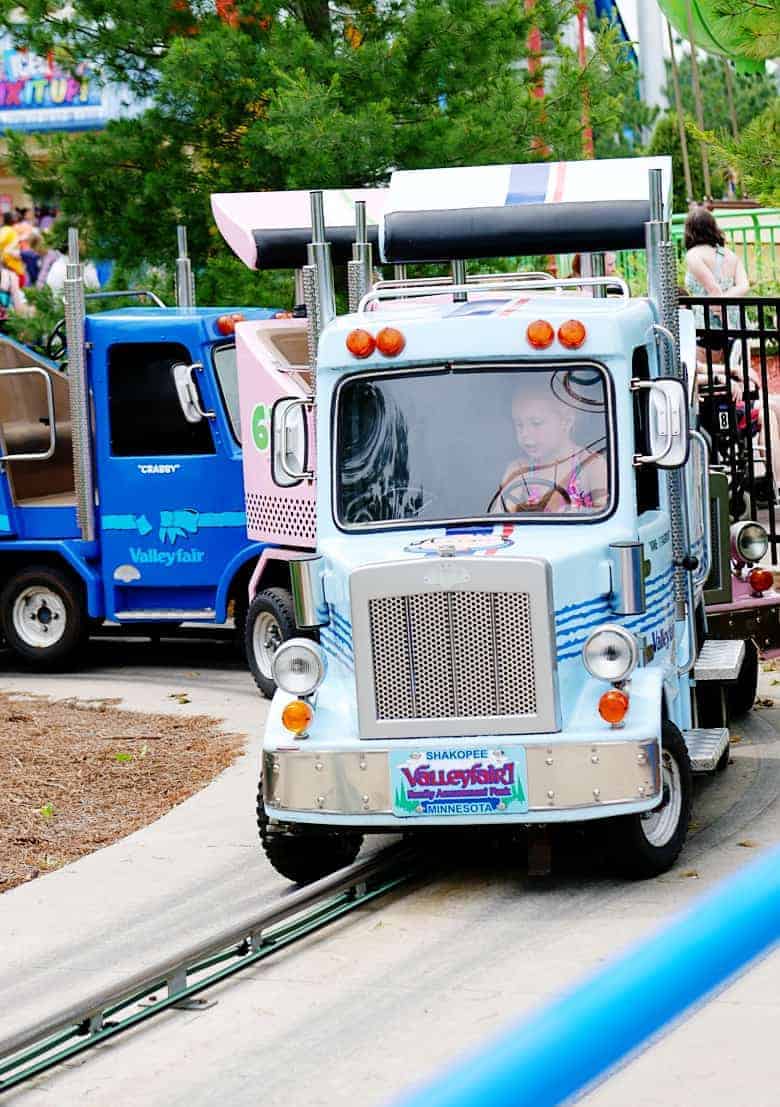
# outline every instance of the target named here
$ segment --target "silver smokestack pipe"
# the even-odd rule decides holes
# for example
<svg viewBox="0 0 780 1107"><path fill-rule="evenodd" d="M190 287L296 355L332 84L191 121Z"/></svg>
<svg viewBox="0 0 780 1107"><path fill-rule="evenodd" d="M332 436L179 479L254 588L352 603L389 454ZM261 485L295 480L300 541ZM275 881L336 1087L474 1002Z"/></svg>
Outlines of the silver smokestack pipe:
<svg viewBox="0 0 780 1107"><path fill-rule="evenodd" d="M367 225L366 202L358 199L355 203L356 228L355 235L355 240L352 247L352 259L348 264L348 277L349 311L356 311L360 301L370 288L372 281L373 265L372 248L367 235Z"/></svg>
<svg viewBox="0 0 780 1107"><path fill-rule="evenodd" d="M177 234L178 255L176 261L175 284L176 305L181 308L195 307L195 292L194 277L188 252L186 227L182 225L177 225Z"/></svg>
<svg viewBox="0 0 780 1107"><path fill-rule="evenodd" d="M77 228L68 228L68 256L64 286L64 297L73 452L77 518L83 540L91 542L96 538L94 476L91 443L90 403L87 376L84 331L85 306L83 268L79 255L79 239Z"/></svg>

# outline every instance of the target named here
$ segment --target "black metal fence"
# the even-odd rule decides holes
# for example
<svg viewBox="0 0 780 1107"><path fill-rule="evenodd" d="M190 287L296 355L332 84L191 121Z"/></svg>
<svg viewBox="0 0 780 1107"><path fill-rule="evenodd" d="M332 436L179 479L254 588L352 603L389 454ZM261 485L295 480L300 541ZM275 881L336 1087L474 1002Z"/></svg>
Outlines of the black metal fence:
<svg viewBox="0 0 780 1107"><path fill-rule="evenodd" d="M689 373L696 372L699 388L701 425L711 438L711 464L723 466L729 478L730 510L733 519L754 518L766 524L769 533L772 562L777 563L778 541L776 516L780 478L780 297L680 297L680 305L694 311L697 337L696 366L688 366Z"/></svg>

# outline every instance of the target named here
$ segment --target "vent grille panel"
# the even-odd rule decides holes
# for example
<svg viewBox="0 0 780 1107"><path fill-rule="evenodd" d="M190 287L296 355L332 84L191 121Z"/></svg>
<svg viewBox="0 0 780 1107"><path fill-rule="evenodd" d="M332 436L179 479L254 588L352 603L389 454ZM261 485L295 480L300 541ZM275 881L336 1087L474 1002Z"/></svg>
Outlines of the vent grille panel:
<svg viewBox="0 0 780 1107"><path fill-rule="evenodd" d="M270 539L288 542L293 545L314 545L316 541L316 508L314 488L307 497L284 497L248 492L246 497L247 530L250 538L264 540Z"/></svg>
<svg viewBox="0 0 780 1107"><path fill-rule="evenodd" d="M410 596L406 600L409 612L409 624L411 631L411 658L415 685L416 717L439 717L453 714L454 695L449 626L448 596L443 593Z"/></svg>
<svg viewBox="0 0 780 1107"><path fill-rule="evenodd" d="M494 628L494 597L490 594L471 592L451 595L453 619L453 625L458 628L468 628L465 635L457 633L453 635L453 649L458 691L458 714L465 716L487 716L497 714L497 677L495 659Z"/></svg>
<svg viewBox="0 0 780 1107"><path fill-rule="evenodd" d="M485 718L497 716L534 716L538 711L530 597L527 592L457 592L432 592L368 599L368 606L377 722L447 718Z"/></svg>
<svg viewBox="0 0 780 1107"><path fill-rule="evenodd" d="M374 645L374 685L379 718L412 717L413 711L412 685L409 676L405 605L404 597L373 599L370 603L370 613Z"/></svg>
<svg viewBox="0 0 780 1107"><path fill-rule="evenodd" d="M496 607L496 640L497 654L502 660L499 672L499 699L500 713L510 715L529 715L537 712L537 699L534 672L534 654L530 604L528 593L497 593L495 597Z"/></svg>

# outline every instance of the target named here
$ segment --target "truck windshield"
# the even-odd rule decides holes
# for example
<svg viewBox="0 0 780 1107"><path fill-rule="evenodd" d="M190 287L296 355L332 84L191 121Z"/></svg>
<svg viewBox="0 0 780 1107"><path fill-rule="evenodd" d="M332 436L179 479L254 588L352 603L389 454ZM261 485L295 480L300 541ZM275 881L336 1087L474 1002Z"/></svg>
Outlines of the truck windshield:
<svg viewBox="0 0 780 1107"><path fill-rule="evenodd" d="M460 522L505 516L547 521L602 517L610 511L613 486L610 425L610 391L604 370L599 365L582 363L547 369L524 367L451 367L347 378L338 389L335 491L337 522L348 527L407 522Z"/></svg>

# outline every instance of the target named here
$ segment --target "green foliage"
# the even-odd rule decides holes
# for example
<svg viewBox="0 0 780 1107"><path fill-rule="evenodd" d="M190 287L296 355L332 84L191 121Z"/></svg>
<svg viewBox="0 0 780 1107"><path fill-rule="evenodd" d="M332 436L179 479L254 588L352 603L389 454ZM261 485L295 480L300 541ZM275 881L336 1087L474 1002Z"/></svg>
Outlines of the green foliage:
<svg viewBox="0 0 780 1107"><path fill-rule="evenodd" d="M766 110L746 127L736 140L724 133L701 132L691 123L688 128L695 137L706 141L721 163L735 168L744 187L752 197L767 206L780 206L780 99L775 99Z"/></svg>
<svg viewBox="0 0 780 1107"><path fill-rule="evenodd" d="M664 114L657 123L650 141L646 149L647 155L671 155L673 164L673 211L685 213L688 207L681 146L676 113L671 111ZM687 144L692 183L693 199L704 199L705 192L700 145L689 135ZM710 169L712 190L714 195L719 196L723 188L723 178L717 167L711 164Z"/></svg>
<svg viewBox="0 0 780 1107"><path fill-rule="evenodd" d="M48 287L40 289L33 288L25 290L26 299L34 310L31 315L10 314L4 325L6 333L41 353L45 353L47 340L51 332L64 315L62 300L54 295Z"/></svg>
<svg viewBox="0 0 780 1107"><path fill-rule="evenodd" d="M55 812L54 805L50 802L48 802L40 807L39 812L42 817L47 820L53 818Z"/></svg>
<svg viewBox="0 0 780 1107"><path fill-rule="evenodd" d="M716 16L715 31L723 35L726 41L741 54L754 59L770 59L780 57L780 6L776 0L712 0L712 9Z"/></svg>
<svg viewBox="0 0 780 1107"><path fill-rule="evenodd" d="M778 94L778 85L775 77L765 73L741 74L732 70L732 79L734 90L735 111L739 129L743 128L767 107ZM723 126L728 119L724 67L727 63L725 59L712 56L697 59L701 87L704 124L706 128ZM695 106L690 55L677 50L682 105L685 115L695 119ZM674 92L671 73L671 63L667 60L667 80L665 92L670 105L674 106Z"/></svg>
<svg viewBox="0 0 780 1107"><path fill-rule="evenodd" d="M88 235L93 256L114 258L122 274L144 263L171 268L177 222L187 224L200 302L291 304L290 274L255 277L242 271L213 228L209 199L212 192L321 187L359 187L385 183L391 169L578 158L583 151L583 104L587 102L599 154L627 152L622 134L626 114L634 111L635 73L613 28L599 30L584 71L559 34L575 7L571 0L537 0L532 16L545 36L545 100L535 97L536 76L522 64L532 20L522 0L404 0L381 6L362 0L330 9L324 0L283 4L239 0L230 27L208 11L178 0L155 7L142 0L113 0L109 20L104 0L82 0L77 15L46 0L22 0L14 33L17 40L39 51L50 45L64 58L86 57L105 74L151 94L150 107L137 117L114 121L103 131L71 136L38 136L48 157L32 159L24 137L9 137L11 162L36 199L57 197L67 223L77 222ZM10 12L10 0L0 0L0 12Z"/></svg>

